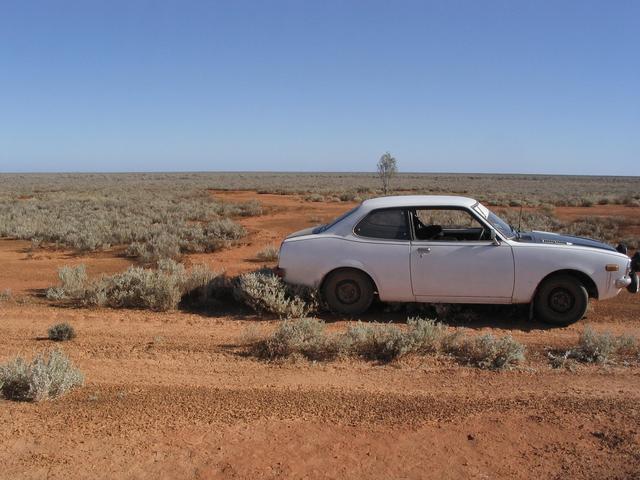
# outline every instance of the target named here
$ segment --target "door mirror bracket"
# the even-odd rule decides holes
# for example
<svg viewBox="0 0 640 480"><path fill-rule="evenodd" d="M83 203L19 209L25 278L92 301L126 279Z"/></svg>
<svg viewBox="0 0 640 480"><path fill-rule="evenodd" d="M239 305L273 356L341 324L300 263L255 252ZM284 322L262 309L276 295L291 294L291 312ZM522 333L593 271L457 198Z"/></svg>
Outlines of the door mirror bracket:
<svg viewBox="0 0 640 480"><path fill-rule="evenodd" d="M500 245L500 241L498 237L497 236L496 231L493 229L491 229L490 232L490 238L493 244L497 246Z"/></svg>

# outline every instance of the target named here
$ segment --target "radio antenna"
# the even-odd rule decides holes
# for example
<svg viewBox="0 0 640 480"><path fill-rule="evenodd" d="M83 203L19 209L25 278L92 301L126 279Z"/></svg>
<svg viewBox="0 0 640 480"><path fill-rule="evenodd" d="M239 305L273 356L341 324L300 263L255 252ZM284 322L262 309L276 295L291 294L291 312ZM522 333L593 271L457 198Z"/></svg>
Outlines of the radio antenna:
<svg viewBox="0 0 640 480"><path fill-rule="evenodd" d="M519 218L518 225L518 229L517 230L519 234L521 231L521 224L522 216L523 206L521 203L520 207Z"/></svg>

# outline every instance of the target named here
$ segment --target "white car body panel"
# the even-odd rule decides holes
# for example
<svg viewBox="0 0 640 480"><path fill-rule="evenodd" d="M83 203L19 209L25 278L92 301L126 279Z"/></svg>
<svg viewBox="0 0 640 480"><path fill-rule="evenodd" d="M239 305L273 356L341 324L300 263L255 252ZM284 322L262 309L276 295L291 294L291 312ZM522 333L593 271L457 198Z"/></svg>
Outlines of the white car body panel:
<svg viewBox="0 0 640 480"><path fill-rule="evenodd" d="M440 299L459 298L472 299L476 298L483 303L510 303L513 294L514 282L514 260L511 246L505 243L497 246L490 241L478 242L411 241L411 276L413 292L417 299L426 302L434 301L429 297ZM457 285L453 292L452 285Z"/></svg>
<svg viewBox="0 0 640 480"><path fill-rule="evenodd" d="M630 259L625 255L611 250L566 244L542 243L527 243L496 234L498 242L484 241L456 241L386 240L360 237L354 233L355 226L370 212L383 208L453 207L468 210L483 226L493 229L484 216L487 209L471 198L451 196L396 196L367 200L348 216L321 233L292 235L282 242L278 264L287 282L318 288L328 273L339 268L356 268L368 274L375 284L381 301L444 303L531 303L540 282L547 276L557 271L570 270L588 276L595 284L598 298L603 299L616 296L623 287L616 287L616 280L620 285L628 278ZM605 265L618 265L617 271L606 271ZM421 256L419 249L430 248L429 252Z"/></svg>

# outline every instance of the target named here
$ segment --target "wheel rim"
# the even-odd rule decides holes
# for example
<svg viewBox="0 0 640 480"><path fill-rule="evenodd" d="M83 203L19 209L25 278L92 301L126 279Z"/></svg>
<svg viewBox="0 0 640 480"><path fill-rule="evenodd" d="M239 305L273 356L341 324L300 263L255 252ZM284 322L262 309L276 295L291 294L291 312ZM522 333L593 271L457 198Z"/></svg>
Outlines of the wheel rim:
<svg viewBox="0 0 640 480"><path fill-rule="evenodd" d="M551 291L549 298L549 307L554 311L558 313L565 313L571 310L575 304L575 298L573 294L568 290L564 288L556 288Z"/></svg>
<svg viewBox="0 0 640 480"><path fill-rule="evenodd" d="M358 284L352 280L343 280L336 285L335 293L338 300L342 303L348 305L354 304L359 300L361 296L361 292L360 288Z"/></svg>

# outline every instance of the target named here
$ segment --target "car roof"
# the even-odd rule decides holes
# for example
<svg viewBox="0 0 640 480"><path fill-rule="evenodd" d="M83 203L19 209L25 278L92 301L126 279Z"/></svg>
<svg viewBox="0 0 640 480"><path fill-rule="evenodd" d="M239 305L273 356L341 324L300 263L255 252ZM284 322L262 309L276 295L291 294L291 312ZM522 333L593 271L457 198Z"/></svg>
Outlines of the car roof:
<svg viewBox="0 0 640 480"><path fill-rule="evenodd" d="M373 198L363 201L361 206L369 210L381 208L404 207L425 207L434 206L471 207L479 202L471 198L459 196L429 195L403 195L401 196L390 196Z"/></svg>

